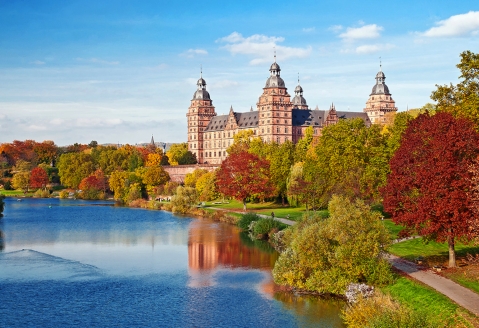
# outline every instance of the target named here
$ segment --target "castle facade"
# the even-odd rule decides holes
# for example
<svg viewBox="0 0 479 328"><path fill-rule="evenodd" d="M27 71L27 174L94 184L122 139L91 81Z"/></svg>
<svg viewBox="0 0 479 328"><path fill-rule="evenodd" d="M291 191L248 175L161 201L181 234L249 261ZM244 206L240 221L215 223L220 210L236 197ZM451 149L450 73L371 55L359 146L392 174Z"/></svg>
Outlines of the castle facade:
<svg viewBox="0 0 479 328"><path fill-rule="evenodd" d="M243 130L252 130L255 136L259 136L266 142L272 142L282 143L288 140L296 144L304 135L307 128L312 126L315 137L319 137L323 127L337 123L339 119L362 118L367 125L384 123L386 114L390 112L396 112L397 108L385 83L385 76L381 69L376 76L376 82L362 112L336 111L333 104L328 110L310 109L303 95L303 88L298 84L294 91L295 95L292 99L280 74L281 70L276 61L270 67L270 75L256 104L256 111L251 108L250 112L238 113L231 107L228 115L217 115L210 95L206 88L206 82L201 76L197 83L197 88L187 112L188 140L188 149L196 155L199 164L220 164L227 156L226 150L233 142L235 134Z"/></svg>

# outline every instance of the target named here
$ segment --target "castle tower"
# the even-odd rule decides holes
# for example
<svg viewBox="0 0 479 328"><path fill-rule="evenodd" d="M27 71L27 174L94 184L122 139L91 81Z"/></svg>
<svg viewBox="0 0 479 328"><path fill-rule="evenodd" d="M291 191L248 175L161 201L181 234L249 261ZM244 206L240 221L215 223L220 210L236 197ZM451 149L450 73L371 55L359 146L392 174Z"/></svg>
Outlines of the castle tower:
<svg viewBox="0 0 479 328"><path fill-rule="evenodd" d="M295 95L292 101L293 107L295 109L302 109L307 110L308 108L307 102L303 96L303 90L299 82L299 74L298 77L298 84L295 89L295 91L294 89Z"/></svg>
<svg viewBox="0 0 479 328"><path fill-rule="evenodd" d="M270 68L270 76L267 80L262 94L257 103L257 107L259 114L258 134L265 142L272 141L282 143L288 140L292 141L292 109L293 105L291 101L283 80L280 76L281 68L276 62L276 55L275 61Z"/></svg>
<svg viewBox="0 0 479 328"><path fill-rule="evenodd" d="M199 164L204 162L203 146L204 136L204 130L210 121L212 117L216 116L215 108L212 103L210 95L206 89L206 82L201 76L197 83L197 90L194 94L187 114L188 134L188 150L189 150L196 155Z"/></svg>
<svg viewBox="0 0 479 328"><path fill-rule="evenodd" d="M380 124L386 122L386 117L384 116L388 113L397 111L397 107L395 106L395 102L392 98L388 88L385 82L385 75L382 71L382 65L380 65L380 70L376 76L376 84L373 86L372 91L367 102L366 103L366 107L363 111L367 114L369 118L371 123L376 124Z"/></svg>

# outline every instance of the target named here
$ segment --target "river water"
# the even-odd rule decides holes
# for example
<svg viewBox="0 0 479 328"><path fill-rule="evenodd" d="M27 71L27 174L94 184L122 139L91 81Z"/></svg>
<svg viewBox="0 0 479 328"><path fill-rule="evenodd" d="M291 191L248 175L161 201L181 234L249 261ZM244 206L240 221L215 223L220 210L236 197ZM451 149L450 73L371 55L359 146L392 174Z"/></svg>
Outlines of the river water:
<svg viewBox="0 0 479 328"><path fill-rule="evenodd" d="M175 216L168 212L116 207L110 202L49 199L21 199L7 198L4 217L0 222L0 327L58 327L69 326L92 327L343 327L339 314L344 303L334 300L326 300L282 292L272 281L271 270L278 255L268 244L251 241L234 226L202 219Z"/></svg>

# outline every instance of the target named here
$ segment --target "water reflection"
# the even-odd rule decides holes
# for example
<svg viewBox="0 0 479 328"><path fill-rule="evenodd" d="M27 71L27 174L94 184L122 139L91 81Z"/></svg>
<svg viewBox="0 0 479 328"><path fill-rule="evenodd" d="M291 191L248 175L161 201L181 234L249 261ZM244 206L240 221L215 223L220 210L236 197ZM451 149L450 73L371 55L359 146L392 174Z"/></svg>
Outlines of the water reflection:
<svg viewBox="0 0 479 328"><path fill-rule="evenodd" d="M5 239L4 234L2 230L0 230L0 252L4 250L5 248Z"/></svg>

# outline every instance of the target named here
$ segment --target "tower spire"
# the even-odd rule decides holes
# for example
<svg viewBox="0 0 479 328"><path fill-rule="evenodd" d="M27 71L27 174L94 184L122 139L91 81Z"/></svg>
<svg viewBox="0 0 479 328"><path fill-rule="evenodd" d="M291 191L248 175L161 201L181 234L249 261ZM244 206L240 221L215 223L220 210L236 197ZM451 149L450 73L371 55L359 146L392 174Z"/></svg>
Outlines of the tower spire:
<svg viewBox="0 0 479 328"><path fill-rule="evenodd" d="M200 78L202 78L202 63L200 66Z"/></svg>
<svg viewBox="0 0 479 328"><path fill-rule="evenodd" d="M276 50L274 45L274 61L276 64Z"/></svg>
<svg viewBox="0 0 479 328"><path fill-rule="evenodd" d="M300 84L299 71L298 73L298 86Z"/></svg>
<svg viewBox="0 0 479 328"><path fill-rule="evenodd" d="M382 71L382 62L381 57L379 57L380 63L380 71Z"/></svg>

